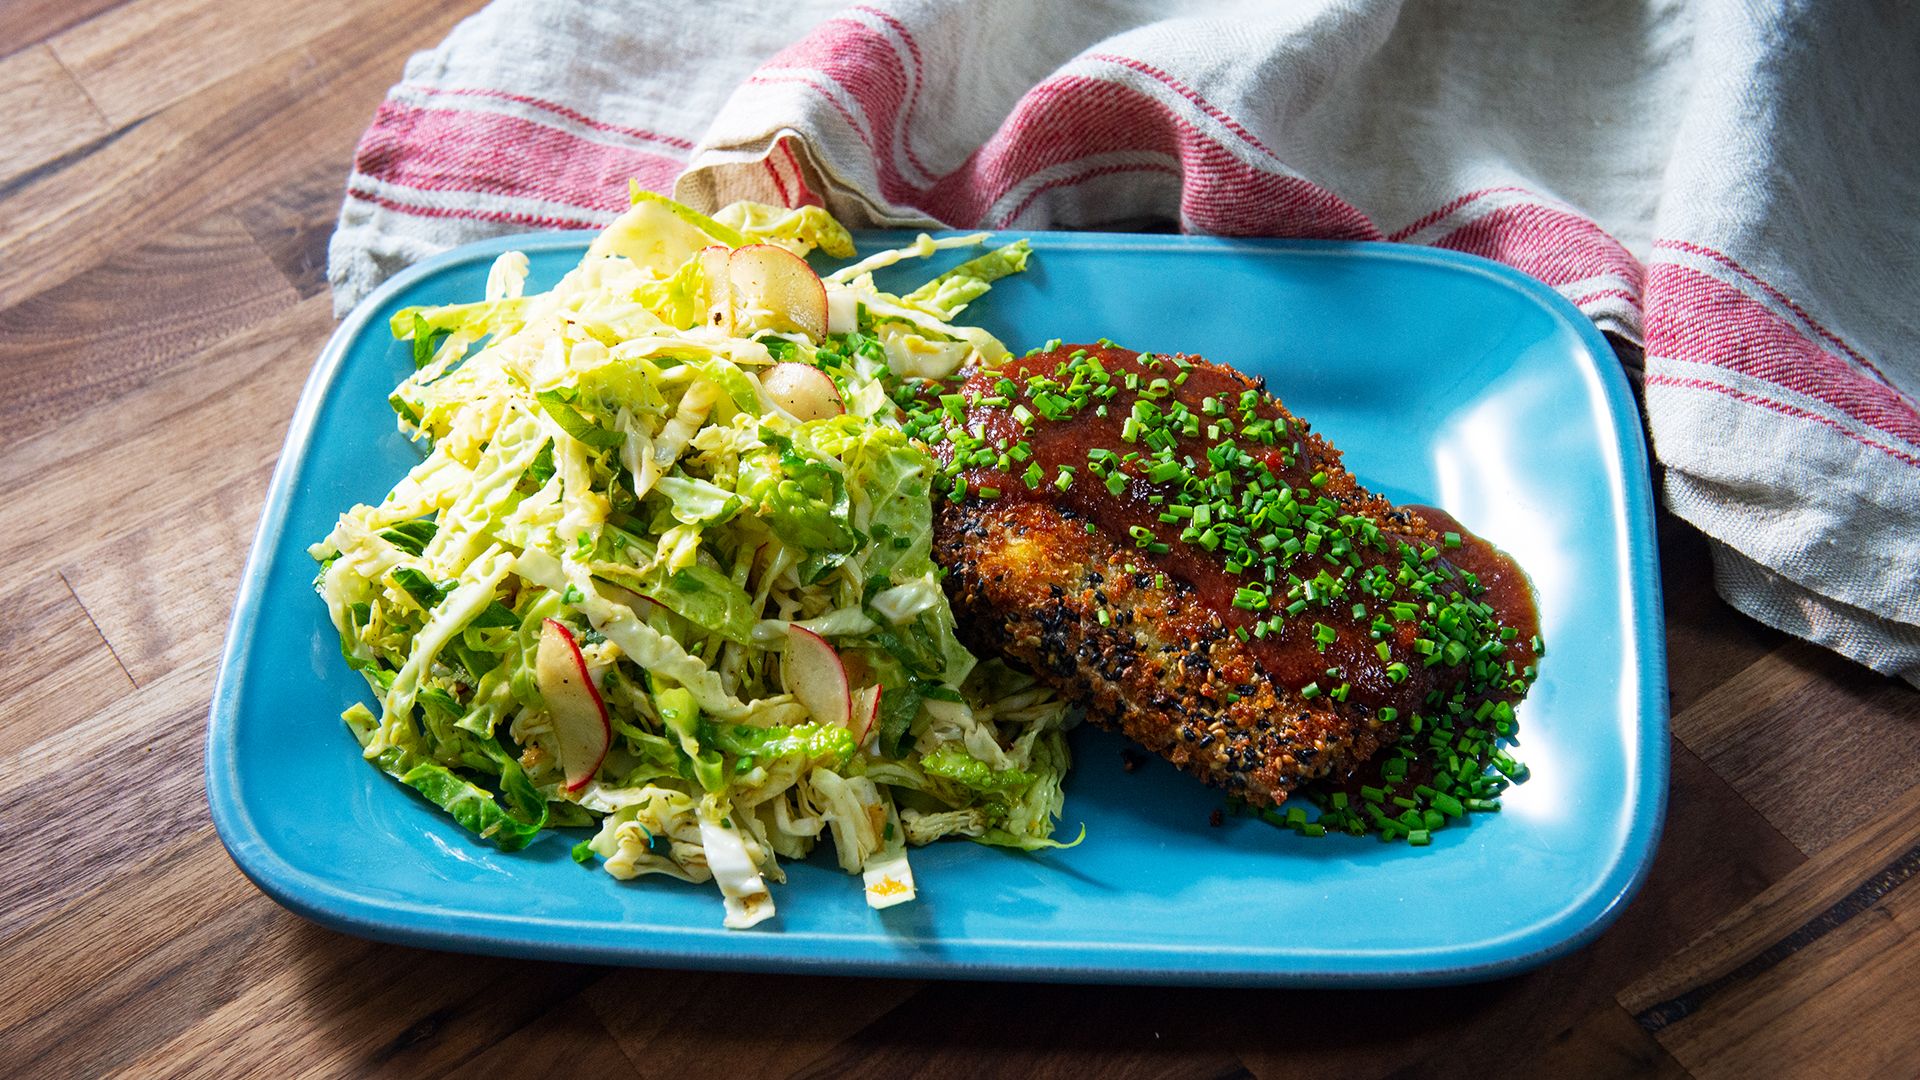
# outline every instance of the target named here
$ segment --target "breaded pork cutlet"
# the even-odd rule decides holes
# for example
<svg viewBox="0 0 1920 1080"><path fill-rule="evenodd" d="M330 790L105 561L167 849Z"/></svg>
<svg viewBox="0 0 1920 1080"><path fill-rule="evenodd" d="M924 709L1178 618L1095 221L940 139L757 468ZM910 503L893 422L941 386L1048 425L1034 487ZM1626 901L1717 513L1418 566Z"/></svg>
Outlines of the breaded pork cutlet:
<svg viewBox="0 0 1920 1080"><path fill-rule="evenodd" d="M1016 658L1086 709L1090 720L1123 732L1201 779L1258 806L1278 805L1306 780L1346 776L1420 717L1509 715L1533 677L1535 618L1530 585L1514 562L1434 509L1394 507L1356 482L1335 450L1252 380L1229 368L1192 357L1143 355L1106 345L1061 347L975 372L915 425L944 468L944 499L936 512L934 552L961 625L976 648Z"/></svg>

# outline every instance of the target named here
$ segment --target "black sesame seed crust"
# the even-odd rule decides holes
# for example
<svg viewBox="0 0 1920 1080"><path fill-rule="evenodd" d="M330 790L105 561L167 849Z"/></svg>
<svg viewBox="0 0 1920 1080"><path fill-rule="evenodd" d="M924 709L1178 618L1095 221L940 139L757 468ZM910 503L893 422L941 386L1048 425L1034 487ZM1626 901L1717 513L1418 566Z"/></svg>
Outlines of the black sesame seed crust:
<svg viewBox="0 0 1920 1080"><path fill-rule="evenodd" d="M1084 706L1090 721L1121 731L1182 769L1255 805L1279 805L1301 783L1331 774L1343 775L1397 736L1398 724L1380 724L1350 706L1327 700L1283 702L1249 650L1217 616L1192 601L1186 584L1125 571L1138 554L1086 529L1085 520L1044 503L995 504L942 501L935 516L934 556L948 570L945 586L968 643L984 654L1000 652L1021 660L1068 698Z"/></svg>

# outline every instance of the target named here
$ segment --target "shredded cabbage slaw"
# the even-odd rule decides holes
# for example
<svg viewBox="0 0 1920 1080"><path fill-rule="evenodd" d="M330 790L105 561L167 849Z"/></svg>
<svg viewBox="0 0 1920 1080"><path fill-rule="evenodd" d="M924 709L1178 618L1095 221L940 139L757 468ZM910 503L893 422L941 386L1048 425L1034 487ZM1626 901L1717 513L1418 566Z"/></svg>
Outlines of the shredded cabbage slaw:
<svg viewBox="0 0 1920 1080"><path fill-rule="evenodd" d="M760 245L853 258L851 237L823 211L736 203L711 218L637 189L632 209L596 238L579 264L549 291L527 294L528 259L511 251L495 262L482 300L397 313L391 330L413 346L416 367L389 402L425 456L377 505L355 505L311 551L345 660L366 678L375 698L342 714L369 761L502 850L521 848L552 827L594 827L573 854L624 880L655 873L719 886L729 927L747 928L776 913L768 882L784 882L780 859L802 859L827 838L840 868L863 876L868 903L881 908L916 897L907 849L952 835L1024 850L1050 846L1068 762L1066 705L1029 676L964 649L930 555L932 461L898 429L899 406L917 382L1006 357L1000 341L953 319L997 278L1025 267L1024 242L989 251L902 297L876 288L874 270L985 238L930 239L872 255L824 278L825 317L725 278L730 253ZM589 764L556 730L565 691L540 677L543 634L571 644L605 719L605 756ZM838 660L850 707L809 710L790 684L800 663ZM764 382L776 364L803 364L831 378L830 408L797 408ZM794 639L805 633L830 646L800 659Z"/></svg>

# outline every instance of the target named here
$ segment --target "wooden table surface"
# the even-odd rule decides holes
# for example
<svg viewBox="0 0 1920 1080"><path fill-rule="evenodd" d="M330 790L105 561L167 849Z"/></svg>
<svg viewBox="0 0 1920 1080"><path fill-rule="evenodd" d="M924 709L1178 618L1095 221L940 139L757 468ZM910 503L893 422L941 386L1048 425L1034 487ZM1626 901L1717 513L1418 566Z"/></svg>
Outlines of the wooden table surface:
<svg viewBox="0 0 1920 1080"><path fill-rule="evenodd" d="M1382 993L1075 987L698 974L501 961L375 945L314 926L276 906L239 874L214 835L202 789L202 737L217 655L263 493L303 378L332 327L324 252L356 138L409 53L438 41L472 1L10 0L0 8L0 604L0 946L0 1070L27 1075L531 1074L640 1075L908 1074L1267 1076L1495 1075L1916 1076L1920 1058L1920 693L1742 619L1714 596L1702 540L1671 518L1660 522L1672 688L1672 795L1664 840L1649 882L1618 923L1594 944L1539 971L1488 985Z"/></svg>

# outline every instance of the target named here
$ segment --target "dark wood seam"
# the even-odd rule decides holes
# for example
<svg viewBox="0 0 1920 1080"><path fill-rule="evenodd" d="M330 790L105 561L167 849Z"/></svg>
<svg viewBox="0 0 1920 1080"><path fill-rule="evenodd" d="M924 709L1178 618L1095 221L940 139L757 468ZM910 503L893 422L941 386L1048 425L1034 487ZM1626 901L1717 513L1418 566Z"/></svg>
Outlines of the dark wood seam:
<svg viewBox="0 0 1920 1080"><path fill-rule="evenodd" d="M148 118L143 117L108 133L84 145L43 163L0 184L0 199L4 199L34 184L75 164L96 152L105 148L145 123ZM109 191L101 197L116 197Z"/></svg>
<svg viewBox="0 0 1920 1080"><path fill-rule="evenodd" d="M1639 1012L1634 1018L1642 1028L1654 1034L1698 1011L1710 999L1731 987L1754 978L1878 904L1880 900L1920 872L1920 845L1916 845L1878 871L1845 897L1725 975Z"/></svg>

